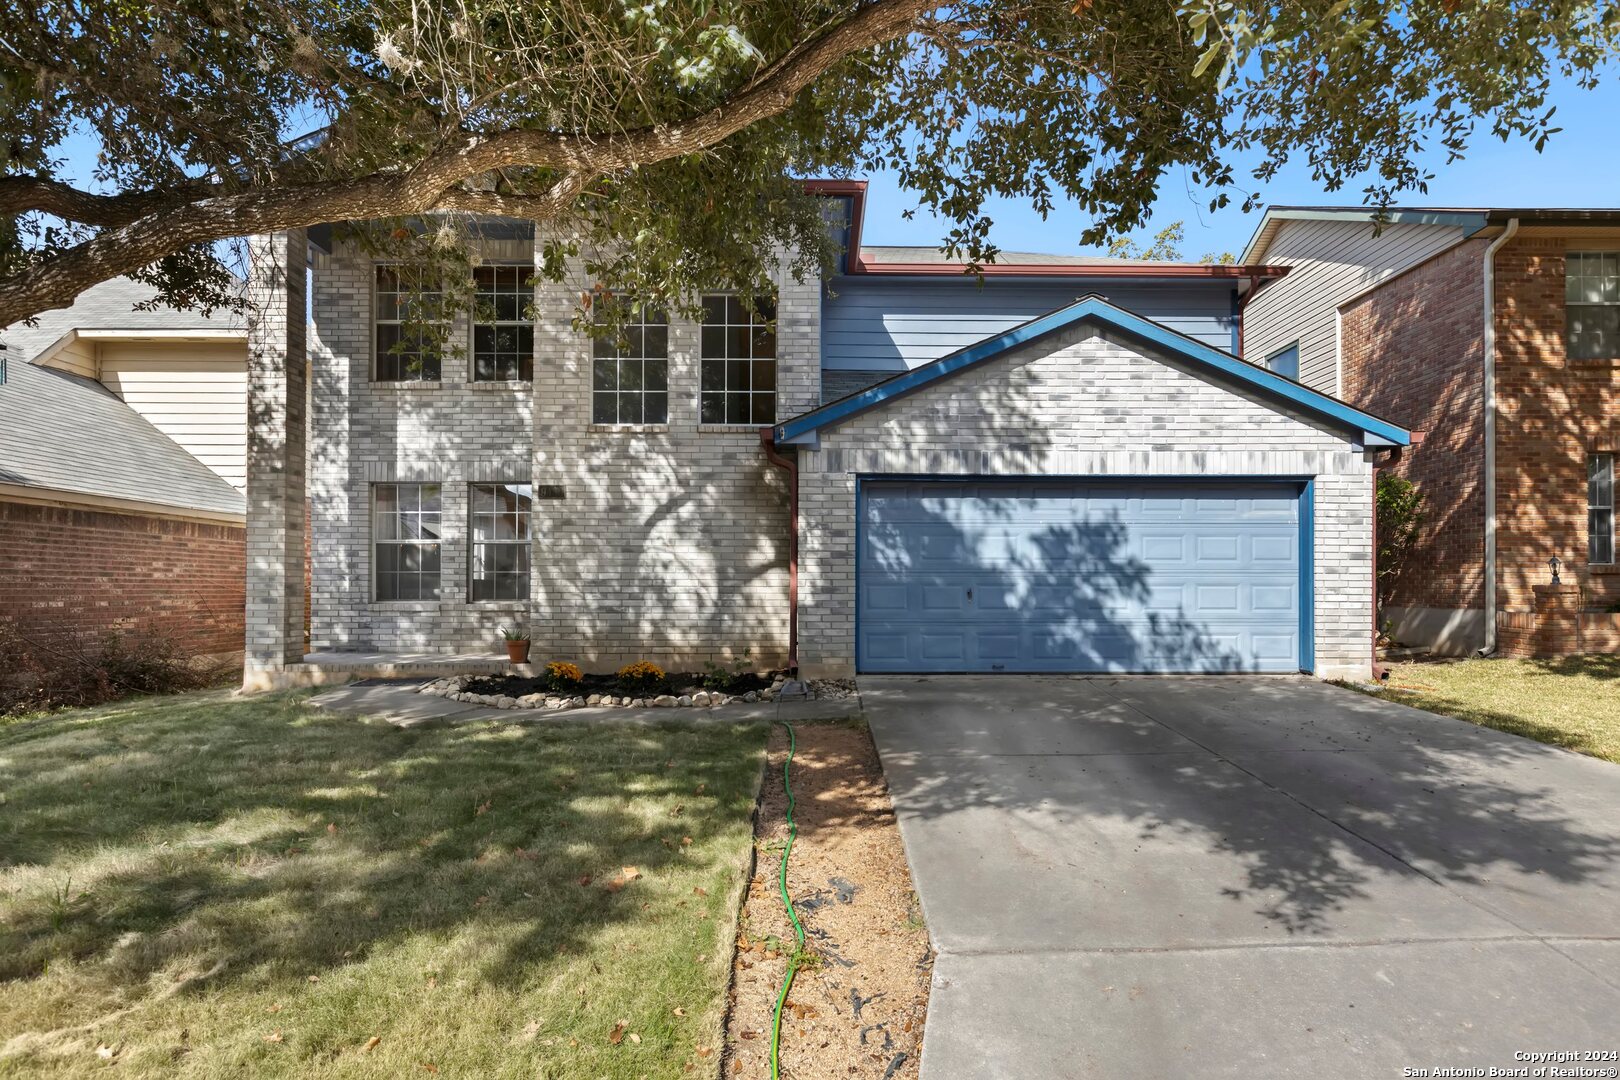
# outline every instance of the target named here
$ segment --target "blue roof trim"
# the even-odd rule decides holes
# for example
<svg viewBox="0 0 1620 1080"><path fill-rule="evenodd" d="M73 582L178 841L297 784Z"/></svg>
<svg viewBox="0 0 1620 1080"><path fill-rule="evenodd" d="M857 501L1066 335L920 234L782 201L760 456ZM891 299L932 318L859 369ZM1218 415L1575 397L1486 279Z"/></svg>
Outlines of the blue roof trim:
<svg viewBox="0 0 1620 1080"><path fill-rule="evenodd" d="M772 436L778 444L789 443L1076 323L1093 320L1225 376L1327 422L1362 435L1364 441L1393 446L1410 445L1409 431L1142 317L1115 306L1097 296L1089 296L995 336L894 377L858 393L823 406L776 425Z"/></svg>

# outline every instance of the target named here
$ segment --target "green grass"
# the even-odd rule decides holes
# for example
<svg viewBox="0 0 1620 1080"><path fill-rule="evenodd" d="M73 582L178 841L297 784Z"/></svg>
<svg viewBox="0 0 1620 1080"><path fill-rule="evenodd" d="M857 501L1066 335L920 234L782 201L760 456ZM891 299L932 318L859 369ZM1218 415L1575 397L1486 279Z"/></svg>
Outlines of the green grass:
<svg viewBox="0 0 1620 1080"><path fill-rule="evenodd" d="M1550 660L1471 659L1453 662L1400 663L1392 666L1388 686L1374 692L1377 696L1620 763L1620 656L1589 656Z"/></svg>
<svg viewBox="0 0 1620 1080"><path fill-rule="evenodd" d="M239 700L217 691L56 714L0 728L0 1075L81 1075L112 1067L126 1075L662 1077L713 1071L736 911L752 836L750 818L765 742L764 726L642 727L571 724L499 725L408 732L304 709L298 694ZM603 887L627 866L640 874L620 890Z"/></svg>

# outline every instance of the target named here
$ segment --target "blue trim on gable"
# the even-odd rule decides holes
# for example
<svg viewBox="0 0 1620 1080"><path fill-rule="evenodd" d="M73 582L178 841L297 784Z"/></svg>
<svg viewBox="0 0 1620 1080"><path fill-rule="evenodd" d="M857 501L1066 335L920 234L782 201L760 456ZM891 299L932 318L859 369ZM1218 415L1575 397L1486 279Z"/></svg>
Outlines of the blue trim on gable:
<svg viewBox="0 0 1620 1080"><path fill-rule="evenodd" d="M1301 488L1298 511L1300 544L1298 605L1300 670L1305 673L1315 673L1314 629L1314 479L1306 481Z"/></svg>
<svg viewBox="0 0 1620 1080"><path fill-rule="evenodd" d="M1113 305L1096 296L1089 296L993 337L892 378L855 394L776 425L772 436L778 444L788 443L1064 328L1089 319L1163 349L1197 365L1201 365L1335 425L1394 446L1410 445L1409 431L1374 416Z"/></svg>

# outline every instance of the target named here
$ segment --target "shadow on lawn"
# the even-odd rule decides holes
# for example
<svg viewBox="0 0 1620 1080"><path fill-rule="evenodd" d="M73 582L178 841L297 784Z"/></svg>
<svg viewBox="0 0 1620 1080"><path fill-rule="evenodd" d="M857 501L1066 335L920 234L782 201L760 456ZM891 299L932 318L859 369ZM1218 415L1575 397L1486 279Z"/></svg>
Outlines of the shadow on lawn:
<svg viewBox="0 0 1620 1080"><path fill-rule="evenodd" d="M615 729L574 725L494 726L412 732L307 712L291 699L241 701L217 695L169 703L143 702L35 722L0 733L0 787L7 795L0 827L0 902L12 910L0 924L0 981L37 977L58 960L98 961L100 990L139 995L151 977L181 961L199 971L225 960L211 986L270 974L298 979L364 960L374 950L416 935L449 935L470 925L498 928L505 945L482 964L481 978L508 986L533 977L533 963L582 948L593 935L619 921L665 917L690 903L647 886L614 894L602 882L623 865L635 865L648 883L664 868L719 869L745 849L764 732L758 725Z"/></svg>
<svg viewBox="0 0 1620 1080"><path fill-rule="evenodd" d="M1620 655L1585 655L1548 659L1540 659L1528 661L1538 670L1547 674L1567 676L1583 676L1598 679L1620 679Z"/></svg>

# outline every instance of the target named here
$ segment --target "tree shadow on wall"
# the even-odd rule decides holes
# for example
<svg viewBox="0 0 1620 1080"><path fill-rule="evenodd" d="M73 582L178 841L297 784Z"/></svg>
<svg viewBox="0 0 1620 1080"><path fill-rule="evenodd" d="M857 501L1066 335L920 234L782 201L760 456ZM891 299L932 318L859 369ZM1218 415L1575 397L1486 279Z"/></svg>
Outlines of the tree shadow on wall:
<svg viewBox="0 0 1620 1080"><path fill-rule="evenodd" d="M928 496L889 503L868 495L860 584L870 606L863 608L863 637L882 637L887 626L873 601L907 591L910 603L933 616L927 626L894 629L912 635L906 659L937 670L949 670L953 650L965 670L1142 672L1163 671L1236 672L1253 667L1241 650L1218 639L1207 623L1188 614L1185 601L1193 582L1172 580L1138 556L1134 531L1117 507L1069 521L1048 520L1072 503L1070 494L1057 490L1017 497L976 498L973 482L929 484ZM1094 497L1109 501L1126 496L1099 483Z"/></svg>

